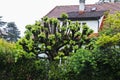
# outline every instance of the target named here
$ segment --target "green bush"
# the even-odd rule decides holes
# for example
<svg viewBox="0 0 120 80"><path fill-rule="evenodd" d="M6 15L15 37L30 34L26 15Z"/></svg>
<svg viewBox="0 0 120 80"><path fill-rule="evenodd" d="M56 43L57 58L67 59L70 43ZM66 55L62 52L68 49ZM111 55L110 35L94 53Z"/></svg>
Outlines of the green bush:
<svg viewBox="0 0 120 80"><path fill-rule="evenodd" d="M95 59L93 55L90 51L84 49L80 49L75 53L74 54L74 55L70 57L67 67L66 66L67 71L65 75L67 75L67 80L93 80L94 78L95 73L96 65Z"/></svg>
<svg viewBox="0 0 120 80"><path fill-rule="evenodd" d="M32 53L28 53L24 52L20 46L15 44L16 43L8 43L7 41L0 39L0 80L45 80L45 73L44 68L45 70L44 66L45 62L38 59L36 59L36 58Z"/></svg>
<svg viewBox="0 0 120 80"><path fill-rule="evenodd" d="M66 65L64 63L60 64L59 63L58 59L57 61L54 61L50 63L49 67L49 71L48 76L49 74L48 79L51 80L66 80L67 79L65 75L66 69Z"/></svg>
<svg viewBox="0 0 120 80"><path fill-rule="evenodd" d="M120 49L114 49L106 48L102 49L98 48L98 49L94 51L95 59L97 64L96 79L99 80L119 80L120 78L120 57L119 59L120 55L119 57L120 53Z"/></svg>

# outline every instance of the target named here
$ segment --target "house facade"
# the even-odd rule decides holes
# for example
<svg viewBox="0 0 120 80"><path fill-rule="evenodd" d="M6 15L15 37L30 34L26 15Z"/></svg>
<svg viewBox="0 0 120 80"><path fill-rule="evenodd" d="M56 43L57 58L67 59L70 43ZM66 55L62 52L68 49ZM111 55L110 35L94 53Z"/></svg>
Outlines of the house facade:
<svg viewBox="0 0 120 80"><path fill-rule="evenodd" d="M50 18L58 18L61 22L62 20L62 18L60 17L62 13L66 13L68 15L68 19L72 21L72 22L76 22L77 21L82 25L86 24L88 25L90 29L94 30L94 33L98 33L99 31L102 27L105 16L105 13L108 12L112 14L116 12L116 11L120 11L120 2L112 2L92 4L87 4L86 6L85 1L86 0L79 0L79 5L71 5L61 6L57 6L49 12L46 16Z"/></svg>

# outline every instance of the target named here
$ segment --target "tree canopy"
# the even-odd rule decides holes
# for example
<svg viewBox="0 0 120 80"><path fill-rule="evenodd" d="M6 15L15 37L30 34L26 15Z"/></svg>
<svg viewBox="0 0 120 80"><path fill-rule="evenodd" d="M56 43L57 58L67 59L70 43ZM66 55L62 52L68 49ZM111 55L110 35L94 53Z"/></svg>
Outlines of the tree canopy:
<svg viewBox="0 0 120 80"><path fill-rule="evenodd" d="M9 22L8 24L7 22L6 31L7 29L7 34L8 34L6 38L6 40L10 41L15 42L20 38L20 32L17 27L15 23L13 22Z"/></svg>

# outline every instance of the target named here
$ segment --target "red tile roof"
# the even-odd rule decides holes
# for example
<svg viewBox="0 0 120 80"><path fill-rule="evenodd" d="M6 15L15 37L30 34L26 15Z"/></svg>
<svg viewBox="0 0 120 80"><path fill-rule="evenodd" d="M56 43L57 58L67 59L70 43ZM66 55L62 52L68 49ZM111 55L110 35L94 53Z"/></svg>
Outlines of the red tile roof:
<svg viewBox="0 0 120 80"><path fill-rule="evenodd" d="M83 18L88 17L86 18L91 17L99 17L103 15L105 11L110 11L110 13L114 13L116 11L120 11L120 2L115 2L117 3L107 3L95 4L85 5L85 10L83 14L79 14L79 5L71 5L61 6L57 6L46 15L47 16L49 17L60 18L60 15L63 13L67 13L69 18L77 18L75 17L80 18L81 18L85 17ZM90 11L93 9L91 8L96 8L96 10L94 11Z"/></svg>

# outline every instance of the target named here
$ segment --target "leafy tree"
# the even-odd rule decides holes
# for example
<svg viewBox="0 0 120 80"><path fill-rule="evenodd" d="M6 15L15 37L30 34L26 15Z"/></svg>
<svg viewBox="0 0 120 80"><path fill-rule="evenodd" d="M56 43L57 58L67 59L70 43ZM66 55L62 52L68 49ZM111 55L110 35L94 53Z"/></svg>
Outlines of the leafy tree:
<svg viewBox="0 0 120 80"><path fill-rule="evenodd" d="M20 32L17 27L15 23L13 22L5 22L1 20L2 17L0 15L0 27L2 27L6 24L8 25L6 26L5 27L0 29L0 37L5 39L9 41L16 42L20 37Z"/></svg>
<svg viewBox="0 0 120 80"><path fill-rule="evenodd" d="M106 19L104 28L99 37L97 41L96 42L96 48L94 52L96 56L96 60L98 69L98 77L101 77L101 79L99 79L99 80L103 79L101 80L119 80L120 78L120 70L119 65L120 67L120 61L119 57L120 53L120 22L119 24L120 20L119 22L120 13L118 11L118 13L110 15L108 15L107 19Z"/></svg>
<svg viewBox="0 0 120 80"><path fill-rule="evenodd" d="M17 27L15 23L14 22L11 22L7 23L6 29L8 34L6 40L10 41L15 42L20 38L20 32Z"/></svg>
<svg viewBox="0 0 120 80"><path fill-rule="evenodd" d="M74 23L73 23L70 21L66 19L65 19L61 22L64 24L60 25L60 21L54 18L46 18L48 17L42 19L44 20L40 21L42 22L36 21L36 23L32 25L27 25L26 28L27 29L25 33L25 37L20 40L19 43L21 46L22 44L23 49L27 52L29 53L32 52L37 55L43 53L47 54L49 59L50 60L54 60L54 59L58 54L58 53L62 54L61 53L65 56L69 56L70 52L76 52L77 49L82 47L86 47L86 44L87 46L90 42L92 40L88 37L93 31L86 26L88 25L80 26L78 22ZM80 31L81 30L83 31Z"/></svg>
<svg viewBox="0 0 120 80"><path fill-rule="evenodd" d="M103 29L100 33L100 36L97 41L96 43L97 43L99 47L105 49L103 48L107 49L106 48L112 49L115 48L113 49L120 48L119 37L120 39L120 19L119 21L120 16L120 12L118 12L114 14L109 14L105 20L104 27L103 25Z"/></svg>
<svg viewBox="0 0 120 80"><path fill-rule="evenodd" d="M116 12L115 14L109 14L105 20L103 28L100 33L101 34L111 35L111 36L116 34L120 32L120 19L119 21L120 17L120 12Z"/></svg>

